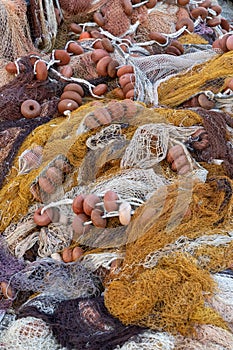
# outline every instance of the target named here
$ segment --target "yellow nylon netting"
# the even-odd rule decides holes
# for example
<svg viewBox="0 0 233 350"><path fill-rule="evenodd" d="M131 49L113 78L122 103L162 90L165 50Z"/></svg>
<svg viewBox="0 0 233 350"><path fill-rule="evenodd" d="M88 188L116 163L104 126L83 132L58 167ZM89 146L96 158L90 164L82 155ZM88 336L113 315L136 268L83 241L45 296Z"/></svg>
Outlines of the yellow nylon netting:
<svg viewBox="0 0 233 350"><path fill-rule="evenodd" d="M187 100L192 96L202 91L210 90L214 93L218 93L224 87L225 79L232 76L233 72L233 67L232 63L233 57L233 52L230 51L222 55L218 55L212 59L203 64L194 66L191 70L177 75L161 83L158 88L159 102L170 107L174 107L178 106L183 102Z"/></svg>
<svg viewBox="0 0 233 350"><path fill-rule="evenodd" d="M74 172L73 179L69 186L77 184L76 179L78 169L86 153L86 146L85 142L91 133L95 133L96 129L88 131L77 136L76 133L83 118L87 114L95 109L95 103L92 102L81 107L72 113L70 118L66 118L62 117L54 119L48 123L37 128L33 133L28 136L20 148L10 173L6 178L5 184L0 192L0 210L2 218L0 226L1 232L9 225L12 220L15 221L22 215L26 214L29 207L33 202L33 197L30 191L30 186L33 181L50 161L60 154L65 155L76 169ZM198 114L192 111L175 111L167 109L150 109L143 107L136 118L130 122L136 126L150 122L172 122L176 125L190 126L194 124L201 124L201 118ZM35 145L43 146L43 160L41 166L37 169L32 170L29 174L18 175L18 158L26 149L30 149ZM132 138L132 130L129 129L124 132ZM118 107L122 106L120 101Z"/></svg>
<svg viewBox="0 0 233 350"><path fill-rule="evenodd" d="M214 284L207 271L214 272L228 268L232 263L232 252L233 242L228 233L232 223L232 197L226 201L226 195L223 184L227 178L218 178L205 184L193 184L191 199L188 200L188 192L184 182L161 188L136 212L126 232L128 241L125 258L118 274L113 274L106 285L105 296L105 303L110 312L126 324L136 324L149 327L153 329L190 334L195 323L204 324L210 324L224 328L226 324L217 313L205 306L205 298L209 298L214 290ZM187 209L187 201L191 202Z"/></svg>

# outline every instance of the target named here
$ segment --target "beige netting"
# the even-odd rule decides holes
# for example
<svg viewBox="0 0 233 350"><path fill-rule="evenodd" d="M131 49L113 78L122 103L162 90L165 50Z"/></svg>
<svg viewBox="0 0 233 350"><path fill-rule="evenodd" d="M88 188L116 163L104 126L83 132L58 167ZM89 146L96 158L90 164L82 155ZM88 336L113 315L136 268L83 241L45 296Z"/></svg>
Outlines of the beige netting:
<svg viewBox="0 0 233 350"><path fill-rule="evenodd" d="M132 138L122 158L121 163L122 168L132 167L147 168L152 167L156 164L165 159L169 147L182 142L198 129L198 127L190 128L181 128L166 124L158 124L147 124L143 125L137 129ZM192 162L190 157L190 163Z"/></svg>
<svg viewBox="0 0 233 350"><path fill-rule="evenodd" d="M233 328L233 306L232 293L233 283L232 274L223 273L221 274L217 274L213 275L214 280L216 281L218 286L218 290L214 295L207 303L211 306L221 314L223 318L228 324L229 327L232 332Z"/></svg>
<svg viewBox="0 0 233 350"><path fill-rule="evenodd" d="M174 56L165 54L153 55L146 57L131 57L127 60L132 66L133 64L136 77L135 88L135 96L137 100L150 104L171 105L171 98L168 97L168 91L162 93L160 86L166 86L166 80L171 81L171 76L175 79L178 73L190 71L194 81L198 84L199 80L193 77L193 67L196 66L198 71L198 64L201 64L210 59L216 56L216 52L212 50L206 50L185 54L181 56ZM174 81L171 87L169 87L169 94L172 96L177 93L176 83ZM182 84L182 92L179 92L179 98L184 97L184 79L179 80ZM190 83L187 88L192 89ZM159 86L159 90L157 90Z"/></svg>
<svg viewBox="0 0 233 350"><path fill-rule="evenodd" d="M123 350L211 350L228 350L232 349L233 341L232 335L230 332L215 326L207 325L203 325L195 328L195 336L191 337L187 337L177 336L173 337L171 334L163 332L155 332L148 330L141 334L136 337L127 341L123 346L118 349Z"/></svg>
<svg viewBox="0 0 233 350"><path fill-rule="evenodd" d="M218 327L210 325L202 325L195 328L196 336L191 338L185 337L176 337L176 345L175 349L180 350L207 350L211 349L216 350L228 350L232 349L233 343L233 338L232 334L228 331Z"/></svg>
<svg viewBox="0 0 233 350"><path fill-rule="evenodd" d="M25 55L31 51L35 50L34 46L31 39L29 27L26 14L27 6L25 0L2 0L0 3L0 15L1 21L0 34L1 40L0 57L9 60L14 60L21 56Z"/></svg>
<svg viewBox="0 0 233 350"><path fill-rule="evenodd" d="M52 332L49 327L43 320L37 318L31 317L27 317L12 321L8 329L7 329L1 333L0 340L2 349L7 350L21 350L25 349L30 350L40 349L49 350L62 350L62 348L56 341L52 334Z"/></svg>
<svg viewBox="0 0 233 350"><path fill-rule="evenodd" d="M163 332L154 332L150 330L148 330L140 334L132 339L129 340L121 347L117 349L121 350L171 350L175 349L175 339L171 334Z"/></svg>

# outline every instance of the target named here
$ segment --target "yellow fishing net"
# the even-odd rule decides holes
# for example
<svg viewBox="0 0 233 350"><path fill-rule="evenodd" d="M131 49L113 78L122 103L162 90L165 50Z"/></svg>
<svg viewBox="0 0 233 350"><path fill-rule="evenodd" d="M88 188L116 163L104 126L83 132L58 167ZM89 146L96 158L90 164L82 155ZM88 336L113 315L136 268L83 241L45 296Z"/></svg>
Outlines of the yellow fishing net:
<svg viewBox="0 0 233 350"><path fill-rule="evenodd" d="M117 235L113 228L119 227L119 222L109 219L109 224L113 231L108 234L92 231L79 241L91 251L92 247L100 248L100 252L108 248L113 249L119 247L125 254L125 258L118 274L111 274L106 278L105 303L111 314L118 318L125 324L133 324L185 334L191 334L196 323L201 324L210 324L227 329L226 323L218 313L205 305L205 300L214 293L215 285L209 274L229 267L233 263L232 252L233 241L227 234L232 224L232 182L227 176L219 176L213 171L212 178L208 177L208 181L203 183L198 177L188 176L180 178L169 167L164 159L159 167L154 168L163 179L163 184L136 209L130 224ZM101 191L111 185L111 181L123 179L132 170L122 167L120 160L127 144L134 139L137 130L142 130L142 138L146 133L146 126L150 125L151 131L163 125L163 130L168 130L180 137L178 131L190 134L189 128L203 124L203 119L197 112L189 110L177 110L158 108L148 108L141 103L131 102L129 110L124 101L113 101L105 100L84 105L66 117L57 118L36 129L26 138L19 151L13 167L1 191L0 209L2 214L1 230L23 217L35 201L31 189L32 184L38 187L38 179L56 158L64 155L73 169L72 173L66 177L59 189L47 202L60 199L72 188L79 185L79 181L87 185L94 181L91 188ZM111 157L111 153L114 149L108 139L102 139L107 129L106 124L92 127L93 117L97 111L115 111L115 127L120 123L122 127L123 149ZM25 174L19 174L18 159L24 152L36 145L43 147L42 163L36 168ZM148 181L151 169L139 169L135 163L134 176L136 181L139 172L141 177L138 185ZM127 192L130 197L140 196L140 188L125 188L119 181L118 189L119 193ZM89 147L97 147L96 153L90 153ZM102 150L98 148L99 143L107 142ZM157 153L151 153L152 160ZM125 166L128 161L123 157ZM132 167L133 158L129 158ZM145 142L140 137L138 142Z"/></svg>
<svg viewBox="0 0 233 350"><path fill-rule="evenodd" d="M210 60L203 64L194 66L191 70L184 72L173 77L160 84L158 88L159 102L170 107L174 107L178 106L182 103L187 100L192 96L202 91L211 90L214 94L219 92L224 88L225 79L232 76L233 72L232 63L233 56L233 52L230 51L222 55L218 55Z"/></svg>
<svg viewBox="0 0 233 350"><path fill-rule="evenodd" d="M0 195L1 199L0 210L2 214L1 230L8 226L11 221L16 221L21 215L25 215L28 209L29 205L33 203L33 197L30 191L30 186L43 169L55 158L61 154L67 157L70 162L76 169L70 181L67 189L77 183L76 177L80 165L87 151L86 142L87 138L92 134L96 133L96 129L89 130L85 130L77 135L77 130L82 127L81 122L85 116L92 112L96 108L95 103L92 102L81 107L72 113L70 117L65 119L62 117L54 119L48 123L37 128L27 138L21 146L10 173L6 178L5 185L1 190ZM134 119L130 119L131 127L123 129L123 133L130 139L137 126L151 122L158 123L163 122L168 123L172 122L176 125L190 126L196 124L200 124L202 119L197 113L187 110L174 111L167 109L149 109L140 104L135 103L138 109L138 113L134 113ZM43 152L42 163L38 168L31 171L27 174L22 175L18 173L18 158L26 149L31 149L35 145L43 146ZM120 115L124 109L122 110L123 102L115 101L114 107L116 114ZM102 106L109 106L107 100ZM125 117L121 121L130 122Z"/></svg>
<svg viewBox="0 0 233 350"><path fill-rule="evenodd" d="M135 213L134 218L129 225L126 232L128 243L126 247L126 254L119 273L111 276L106 285L105 296L105 303L110 312L126 324L137 324L159 330L164 329L170 332L191 333L195 323L216 325L225 328L226 324L217 313L210 309L205 307L205 300L210 297L214 290L214 283L208 271L214 272L228 268L232 263L232 251L233 243L228 233L232 223L232 195L227 194L232 189L232 183L228 182L231 188L227 189L228 178L217 178L205 184L195 184L191 186L183 181L174 185L161 188ZM192 193L188 192L192 187Z"/></svg>

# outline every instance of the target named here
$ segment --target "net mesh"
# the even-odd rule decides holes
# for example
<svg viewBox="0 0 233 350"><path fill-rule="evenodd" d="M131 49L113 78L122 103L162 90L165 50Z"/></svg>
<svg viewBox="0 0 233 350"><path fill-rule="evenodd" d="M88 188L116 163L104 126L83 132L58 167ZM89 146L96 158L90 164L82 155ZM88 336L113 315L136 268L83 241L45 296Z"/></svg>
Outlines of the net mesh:
<svg viewBox="0 0 233 350"><path fill-rule="evenodd" d="M145 325L153 329L175 331L186 334L190 332L195 322L206 323L225 328L223 319L212 309L204 306L205 295L212 295L214 288L214 282L208 271L214 272L227 267L231 258L232 241L228 236L228 228L230 224L231 203L225 204L224 193L222 199L223 206L219 205L219 195L216 209L213 208L214 202L207 204L206 200L211 191L222 191L219 178L209 183L193 185L191 198L188 188L184 191L184 180L180 191L172 185L167 186L167 194L164 188L159 189L144 205L138 209L138 219L136 214L127 229L128 244L126 248L126 256L119 273L112 276L105 289L105 304L112 314L118 317L125 324L136 324ZM193 240L200 237L200 241L195 241L197 245L195 249L193 241L185 254L186 248L182 247L179 253L179 242L174 242L175 238L183 235ZM153 260L151 252L156 251L154 265L149 267L143 265L148 258ZM204 233L210 233L210 227L219 236L203 238ZM212 215L218 212L222 215L226 209L225 224L223 217L219 220ZM226 236L221 237L218 231L223 229ZM182 300L186 300L184 308L182 308ZM187 222L192 223L192 229L188 226ZM175 307L179 303L179 311ZM207 191L204 195L204 186ZM198 205L193 204L197 200ZM196 214L194 218L194 206ZM170 242L172 246L166 245ZM184 243L181 238L181 245ZM200 203L200 194L202 198ZM202 210L200 205L202 201ZM226 187L224 191L228 191Z"/></svg>
<svg viewBox="0 0 233 350"><path fill-rule="evenodd" d="M100 349L114 349L117 345L121 345L132 336L140 332L141 331L139 327L131 326L127 327L122 325L120 321L110 315L104 305L103 297L99 297L86 299L82 298L72 300L68 300L59 304L52 315L46 315L32 308L32 309L25 307L19 315L20 317L24 317L28 313L32 314L36 317L41 317L51 328L54 335L61 345L66 347L68 349L91 349L95 350Z"/></svg>
<svg viewBox="0 0 233 350"><path fill-rule="evenodd" d="M222 315L223 319L227 322L230 329L232 332L233 327L232 310L232 286L233 280L232 275L229 275L226 273L221 274L217 274L213 275L214 280L217 282L218 288L218 292L216 292L212 299L209 300L209 304Z"/></svg>
<svg viewBox="0 0 233 350"><path fill-rule="evenodd" d="M233 342L232 334L228 331L218 327L210 325L200 325L202 326L196 327L196 331L197 335L195 338L182 338L178 337L176 347L178 349L192 350L191 349L197 350L202 349L212 349L217 350L221 349L226 350L231 349Z"/></svg>
<svg viewBox="0 0 233 350"><path fill-rule="evenodd" d="M144 42L149 40L149 36L148 36L150 32L157 32L169 34L175 32L175 24L177 20L176 14L178 10L178 6L174 4L170 4L166 2L158 2L156 6L148 11L145 5L138 8L135 8L133 12L131 22L136 23L139 19L140 23L136 31L135 40L140 43L140 42ZM155 51L159 52L159 46L156 44L149 48L148 48L151 52Z"/></svg>
<svg viewBox="0 0 233 350"><path fill-rule="evenodd" d="M1 58L4 58L9 61L17 59L19 56L23 56L30 52L36 50L32 42L30 34L30 30L27 19L26 12L27 8L25 0L12 0L10 1L1 1L0 6L1 29L0 30L2 40L1 44L0 55Z"/></svg>
<svg viewBox="0 0 233 350"><path fill-rule="evenodd" d="M182 75L178 75L171 77L167 80L161 83L158 88L158 92L159 100L160 104L163 104L172 107L178 106L183 102L187 100L192 96L201 91L209 90L215 93L220 92L223 86L225 78L232 74L232 68L231 64L232 60L232 50L221 55L217 55L213 51L213 58L209 60L201 65L197 65L183 75L183 79L179 79ZM211 72L211 78L209 78L209 72ZM174 92L172 86L176 87ZM179 81L181 83L182 80L182 85L179 85Z"/></svg>
<svg viewBox="0 0 233 350"><path fill-rule="evenodd" d="M182 56L173 56L165 54L155 55L151 55L147 57L130 57L128 61L134 66L135 76L136 76L135 89L136 99L150 104L156 105L158 104L173 107L179 105L189 97L188 94L193 95L196 91L190 81L187 86L188 91L186 93L184 86L185 83L183 79L178 80L182 83L182 92L177 93L178 87L176 83L177 78L181 72L188 78L188 71L193 73L189 73L193 80L193 84L200 84L200 80L194 78L194 66L197 72L201 64L208 69L208 63L205 62L216 55L215 51L205 50L192 53L183 54ZM173 99L179 95L179 99L184 99L173 105ZM165 88L169 83L167 82L172 82L172 87ZM206 74L203 78L203 82L206 81ZM223 75L220 72L219 75ZM176 86L175 91L174 86ZM192 94L190 92L191 89Z"/></svg>
<svg viewBox="0 0 233 350"><path fill-rule="evenodd" d="M46 53L51 51L54 47L57 34L58 30L58 24L56 18L56 14L54 4L52 0L30 0L30 3L27 9L27 16L30 27L30 31L33 42L36 49Z"/></svg>
<svg viewBox="0 0 233 350"><path fill-rule="evenodd" d="M229 233L232 223L232 153L230 125L225 115L213 111L173 109L200 92L209 90L216 94L223 88L226 78L232 75L231 52L221 55L213 50L199 50L201 46L214 38L214 32L205 25L198 25L195 34L185 34L180 39L181 43L194 42L198 45L180 57L165 55L158 45L152 48L158 55L139 57L122 55L118 64L129 63L133 65L136 77L135 94L137 100L145 103L110 101L104 101L87 104L68 116L49 120L56 112L57 104L63 85L51 79L43 83L36 81L27 57L20 60L26 66L26 73L17 77L1 89L3 103L0 118L3 124L0 131L2 179L3 187L0 193L1 227L10 250L19 260L3 255L1 259L14 262L16 268L8 270L4 261L2 275L17 291L41 293L21 309L22 316L35 315L46 321L24 318L22 329L19 320L15 321L16 336L9 340L12 327L4 333L3 345L7 348L45 348L60 349L51 334L51 329L60 343L68 348L107 349L122 346L122 349L189 349L194 348L231 349L232 338L227 329L232 327L230 296L228 305L223 300L232 288L230 282L209 274L229 267L232 262L232 237ZM96 194L102 199L107 190L115 191L120 199L132 203L133 211L129 225L121 226L117 218L108 218L106 229L100 229L92 225L88 234L82 235L79 241L86 251L82 262L67 264L37 257L47 257L72 245L72 222L74 215L71 206L72 199L79 194ZM15 36L18 41L4 58L12 60L38 47L44 54L55 46L63 47L69 36L69 23L92 20L90 3L61 1L64 17L59 29L53 1L31 1L28 10L33 46L26 28L22 49L18 31ZM132 18L126 16L120 0L91 4L100 7L106 21L104 29L116 36L122 35L130 27L130 23L141 20L134 39L139 44L153 31L173 33L177 15L177 4L160 3L151 12L144 6L134 8ZM61 159L72 168L72 173L62 173L64 181L57 186L54 195L45 195L39 181L56 162ZM181 179L171 169L166 159L167 151L177 142L181 144L193 171ZM84 55L70 57L74 76L87 79L98 78L95 66L91 60L91 51L87 41L84 45ZM21 124L19 108L23 98L36 98L47 103L41 117L48 117L42 121L25 121ZM38 207L35 201L55 208L59 213L59 220L41 228L34 223L33 214ZM208 135L208 148L198 150L194 147L200 140L193 140L191 135L203 125ZM3 2L2 17L8 21L10 9L18 17L22 3L10 2ZM42 147L41 157L32 167L24 163L25 155L35 147ZM103 271L106 292L101 298L92 298L101 290L98 277ZM134 334L139 332L139 326L159 331L165 330L170 333L148 331L123 345ZM24 266L20 259L29 256L33 249L32 262ZM115 259L121 260L119 268L113 273L110 266ZM22 22L13 21L12 33L19 26L25 28ZM100 117L107 114L111 117L113 124L109 124ZM150 109L145 106L158 104L169 107ZM174 337L179 332L193 337ZM141 52L140 45L135 45L133 50ZM95 255L89 254L89 249L100 252ZM217 166L216 161L222 161L221 166ZM88 299L68 300L82 297ZM30 338L37 338L29 344Z"/></svg>
<svg viewBox="0 0 233 350"><path fill-rule="evenodd" d="M87 151L86 141L91 135L96 133L95 129L90 130L84 126L85 119L95 108L92 103L79 108L78 113L74 113L71 119L55 118L46 124L36 128L33 133L29 135L22 144L23 138L17 144L21 145L18 152L18 157L26 150L30 149L35 145L43 147L42 162L39 168L31 171L27 174L21 175L18 174L18 161L16 148L12 146L9 154L12 164L11 171L7 176L7 184L2 189L0 194L1 198L1 230L7 227L13 219L16 220L21 216L26 214L30 206L33 202L33 197L30 191L31 185L37 177L47 165L59 155L64 155L77 170L84 162L85 164ZM189 126L196 122L200 122L201 118L194 112L187 112L188 118L186 118L186 112L181 111L175 113L171 110L164 111L160 110L149 110L136 102L132 102L131 112L134 117L130 119L125 115L124 102L113 101L102 105L109 110L114 110L117 116L116 123L126 123L126 126L122 125L122 135L128 135L129 139L133 134L137 125L153 121L158 122L173 120L178 125L181 121L184 125ZM64 195L64 191L69 190L71 186L77 185L76 177L78 172L74 170L73 177L68 180L68 187L63 182L62 193L58 192L60 197ZM85 172L80 172L88 181L92 181L92 171L95 167L93 161L91 167L86 167ZM103 163L105 158L101 159L97 152L95 153L96 161L100 161L102 171L106 171ZM118 160L120 155L115 143L113 149ZM110 160L108 152L105 152L105 157ZM21 194L13 198L13 192ZM136 126L127 126L129 121ZM116 170L114 167L114 173L120 169L118 165ZM6 174L8 168L5 169L3 176ZM23 122L18 121L20 127ZM10 159L6 159L4 166ZM5 205L9 201L13 204ZM1 140L5 143L5 137ZM5 130L2 135L5 136ZM95 158L91 157L86 160ZM102 173L99 171L98 176ZM32 125L35 123L31 121Z"/></svg>
<svg viewBox="0 0 233 350"><path fill-rule="evenodd" d="M2 44L0 50L0 229L2 236L0 243L0 349L72 349L109 350L150 349L179 350L198 349L229 350L233 349L232 326L232 201L233 155L232 90L226 90L228 79L232 77L232 50L224 53L212 48L213 41L224 33L221 26L209 27L208 20L194 19L194 33L183 29L176 33L176 24L182 14L200 5L197 1L190 1L185 7L174 1L160 1L150 10L144 2L132 1L134 9L126 8L132 3L122 0L73 1L37 0L1 0L0 5L1 32ZM84 52L80 55L70 54L70 63L66 66L73 70L73 79L88 79L92 84L106 83L109 89L104 98L94 99L90 89L93 85L82 83L85 94L82 98L83 105L71 113L57 117L57 106L64 87L69 80L60 77L63 67L51 61L51 51L55 48L65 48L68 40L78 41ZM79 40L80 34L71 33L71 24L80 24L82 32L100 30L98 35L109 37L114 49L109 55L118 62L117 70L126 64L132 65L135 77L134 100L122 99L119 78L100 77L92 57L95 38ZM73 200L78 194L99 196L99 206L106 221L106 227L97 227L89 214L81 236L75 237L73 223L76 216L72 208ZM168 156L173 146L181 146L189 171L182 176L172 166ZM22 118L21 103L27 99L36 99L42 107L40 116L31 120ZM47 81L36 80L35 68L28 54L33 51L46 61L49 75ZM43 226L36 225L34 214L41 207L53 210L52 222ZM213 103L215 109L188 108L201 92ZM104 196L111 189L118 197L117 210L111 212L105 209ZM184 54L173 56L165 53L174 39L183 45ZM152 32L163 33L168 42L163 46L149 41ZM8 73L5 66L10 61L15 61L20 71L15 76ZM95 12L100 12L105 23L102 28L93 23ZM74 258L74 248L79 248L83 253L78 259ZM72 262L66 262L64 250L72 253ZM122 223L122 213L129 216L127 224ZM208 17L215 16L209 8ZM42 186L45 181L50 187ZM128 212L122 210L125 204ZM212 0L211 6L218 2Z"/></svg>
<svg viewBox="0 0 233 350"><path fill-rule="evenodd" d="M168 146L174 145L174 137L178 141L186 138L192 134L195 129L176 128L170 125L162 124L145 124L137 129L127 148L123 157L121 161L121 167L124 168L135 166L133 167L146 168L151 167L165 159L168 150Z"/></svg>
<svg viewBox="0 0 233 350"><path fill-rule="evenodd" d="M87 269L78 262L70 264L66 264L53 259L45 258L33 262L20 271L11 276L10 284L16 289L23 291L32 291L50 295L57 299L57 300L72 299L79 297L89 297L99 293L98 280L94 278Z"/></svg>
<svg viewBox="0 0 233 350"><path fill-rule="evenodd" d="M33 317L26 317L16 320L12 321L8 328L4 331L2 333L0 337L0 345L2 349L9 350L17 349L18 350L26 349L31 350L37 349L56 350L66 350L60 346L55 339L50 328L43 320Z"/></svg>

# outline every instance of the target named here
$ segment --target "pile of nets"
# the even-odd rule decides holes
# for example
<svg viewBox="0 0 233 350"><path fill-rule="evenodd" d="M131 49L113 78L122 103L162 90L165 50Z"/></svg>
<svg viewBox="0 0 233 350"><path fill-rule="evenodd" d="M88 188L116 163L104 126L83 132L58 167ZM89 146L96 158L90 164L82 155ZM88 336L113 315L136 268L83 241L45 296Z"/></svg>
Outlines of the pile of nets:
<svg viewBox="0 0 233 350"><path fill-rule="evenodd" d="M233 349L233 205L233 44L233 24L226 7L214 0L198 1L128 1L124 0L70 1L10 0L0 1L2 44L0 55L0 211L0 349L97 350L196 350L200 349L229 350Z"/></svg>

